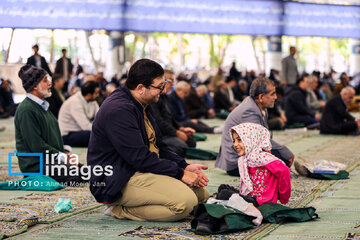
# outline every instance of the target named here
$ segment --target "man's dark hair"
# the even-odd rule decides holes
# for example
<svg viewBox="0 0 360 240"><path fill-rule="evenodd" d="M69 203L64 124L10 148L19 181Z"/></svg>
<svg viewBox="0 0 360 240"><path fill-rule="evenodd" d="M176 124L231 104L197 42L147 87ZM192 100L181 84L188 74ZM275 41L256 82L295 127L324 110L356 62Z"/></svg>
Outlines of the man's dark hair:
<svg viewBox="0 0 360 240"><path fill-rule="evenodd" d="M96 88L99 88L99 83L98 83L94 81L89 81L85 82L83 86L81 88L81 93L84 97L85 96L90 93L91 94L93 94L94 93Z"/></svg>
<svg viewBox="0 0 360 240"><path fill-rule="evenodd" d="M39 50L39 48L38 44L36 44L32 46L33 49L36 48Z"/></svg>
<svg viewBox="0 0 360 240"><path fill-rule="evenodd" d="M305 73L301 75L297 80L296 85L299 85L300 83L300 82L304 81L305 78L310 76L309 75L308 73Z"/></svg>
<svg viewBox="0 0 360 240"><path fill-rule="evenodd" d="M62 75L57 73L58 74L53 74L52 77L52 82L55 82L60 81L58 80L62 78Z"/></svg>
<svg viewBox="0 0 360 240"><path fill-rule="evenodd" d="M64 47L61 51L62 53L67 52L67 49L65 48Z"/></svg>
<svg viewBox="0 0 360 240"><path fill-rule="evenodd" d="M282 96L284 96L284 89L281 87L276 87L276 94Z"/></svg>
<svg viewBox="0 0 360 240"><path fill-rule="evenodd" d="M258 98L260 94L267 94L269 91L269 85L275 86L274 82L267 78L261 77L262 78L258 78L253 81L250 87L250 91L249 94L254 100Z"/></svg>
<svg viewBox="0 0 360 240"><path fill-rule="evenodd" d="M164 75L164 71L160 64L156 63L156 62L149 59L139 59L141 60L136 61L131 67L129 71L127 80L126 81L126 85L128 89L133 90L140 84L145 85L143 86L148 87L152 84L154 79L158 77L162 77Z"/></svg>

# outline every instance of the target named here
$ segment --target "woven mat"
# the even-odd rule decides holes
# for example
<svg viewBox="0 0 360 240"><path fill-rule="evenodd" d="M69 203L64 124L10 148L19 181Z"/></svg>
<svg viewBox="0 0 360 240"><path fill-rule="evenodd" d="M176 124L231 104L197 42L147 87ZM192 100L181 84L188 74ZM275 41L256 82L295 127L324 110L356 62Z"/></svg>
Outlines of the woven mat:
<svg viewBox="0 0 360 240"><path fill-rule="evenodd" d="M231 234L200 237L188 231L190 227L190 218L178 223L149 223L119 220L103 215L103 207L84 214L74 216L60 223L52 224L43 230L23 235L27 239L50 239L56 236L66 238L87 239L96 239L100 236L105 239L127 239L131 238L140 239L144 238L163 239L248 239L258 235L263 232L275 229L268 224L245 231ZM283 132L273 131L273 138L281 144L285 144L293 151L296 156L300 156L309 161L314 161L320 159L333 160L348 164L350 169L358 159L360 139L353 137L320 136L317 131L301 132ZM38 213L42 221L55 222L62 215L52 215L54 205L60 195L79 201L79 206L74 206L73 212L93 206L97 207L87 188L73 189L68 188L57 192L49 193L32 193L27 196L15 196L12 200L25 200L24 207ZM299 176L293 168L291 169L292 193L288 206L293 207L304 206L330 186L332 181L323 181ZM216 192L218 185L223 184L238 185L238 178L228 176L224 172L214 167L214 161L204 161L190 160L189 163L200 163L210 166L206 173L210 180L208 189L210 193ZM222 135L207 134L208 140L204 142L199 142L198 147L214 151L218 151ZM209 125L221 125L222 122L212 120ZM43 207L37 203L42 197L46 203ZM0 171L4 165L0 161ZM15 215L27 214L26 211ZM12 144L8 144L10 150Z"/></svg>
<svg viewBox="0 0 360 240"><path fill-rule="evenodd" d="M100 206L95 200L89 190L87 185L83 187L68 187L64 189L51 192L27 191L0 191L0 233L8 235L15 235L25 230L19 223L23 220L34 216L38 217L39 223L51 223L84 211ZM0 133L0 182L16 181L22 179L22 176L8 176L8 153L15 151L15 144L13 118L0 120L0 126L5 126L6 130ZM55 213L54 208L59 198L63 198L70 199L73 207L68 213ZM74 148L73 152L79 155L79 162L86 163L86 157L87 149L83 148ZM20 172L16 158L12 162L12 172Z"/></svg>

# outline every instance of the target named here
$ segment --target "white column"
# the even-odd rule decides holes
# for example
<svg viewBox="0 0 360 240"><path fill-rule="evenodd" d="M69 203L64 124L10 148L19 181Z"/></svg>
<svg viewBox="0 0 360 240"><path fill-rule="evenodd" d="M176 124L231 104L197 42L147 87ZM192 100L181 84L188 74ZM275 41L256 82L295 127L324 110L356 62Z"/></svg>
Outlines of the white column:
<svg viewBox="0 0 360 240"><path fill-rule="evenodd" d="M281 37L277 37L271 36L272 37L268 37L268 48L266 54L266 62L267 60L266 67L266 75L268 76L270 72L270 69L275 69L279 71L281 70L282 50Z"/></svg>
<svg viewBox="0 0 360 240"><path fill-rule="evenodd" d="M353 75L359 72L360 72L360 39L350 39L351 54L350 55L350 75Z"/></svg>
<svg viewBox="0 0 360 240"><path fill-rule="evenodd" d="M116 31L111 31L109 34L109 45L106 64L106 75L109 79L116 73L120 74L122 69L122 67L125 61L125 52L124 35L122 32Z"/></svg>

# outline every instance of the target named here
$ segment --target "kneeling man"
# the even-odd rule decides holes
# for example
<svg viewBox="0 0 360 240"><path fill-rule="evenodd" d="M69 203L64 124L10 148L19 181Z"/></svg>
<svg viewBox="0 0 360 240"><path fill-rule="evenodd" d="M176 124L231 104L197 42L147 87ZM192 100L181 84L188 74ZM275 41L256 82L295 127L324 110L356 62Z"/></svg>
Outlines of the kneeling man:
<svg viewBox="0 0 360 240"><path fill-rule="evenodd" d="M162 142L160 131L152 114L151 103L156 103L165 86L164 69L157 63L148 59L141 59L134 63L129 72L125 86L118 88L105 100L95 118L88 148L88 165L93 167L98 165L104 168L110 165L113 170L113 174L109 176L105 175L93 174L90 180L90 189L97 201L108 204L108 208L105 213L121 219L125 218L140 221L176 221L186 217L198 203L205 202L209 196L208 191L203 187L207 185L208 178L200 171L208 167L198 164L187 164L185 160L174 153Z"/></svg>

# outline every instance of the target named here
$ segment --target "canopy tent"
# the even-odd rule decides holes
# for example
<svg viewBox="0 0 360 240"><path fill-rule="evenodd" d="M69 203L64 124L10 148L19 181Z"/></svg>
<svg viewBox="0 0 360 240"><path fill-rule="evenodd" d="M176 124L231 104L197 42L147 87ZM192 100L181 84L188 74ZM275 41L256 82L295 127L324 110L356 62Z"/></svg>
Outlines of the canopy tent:
<svg viewBox="0 0 360 240"><path fill-rule="evenodd" d="M316 36L360 39L360 5L339 5L321 4L276 0L254 0L250 1L244 0L163 0L54 0L50 1L40 0L2 0L0 6L0 27L23 28L77 29L91 30L98 29L125 31L202 33L215 34L233 34L279 36L283 35L298 36Z"/></svg>

